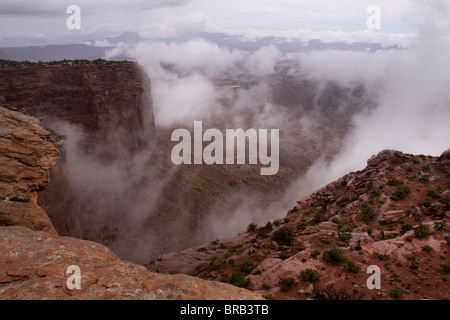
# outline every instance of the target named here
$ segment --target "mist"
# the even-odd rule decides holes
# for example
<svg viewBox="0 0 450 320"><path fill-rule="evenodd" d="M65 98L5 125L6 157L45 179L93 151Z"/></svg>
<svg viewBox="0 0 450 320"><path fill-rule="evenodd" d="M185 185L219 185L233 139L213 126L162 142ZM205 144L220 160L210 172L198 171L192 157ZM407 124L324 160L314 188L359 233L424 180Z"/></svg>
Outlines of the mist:
<svg viewBox="0 0 450 320"><path fill-rule="evenodd" d="M385 149L393 149L408 153L438 155L449 147L450 127L450 48L447 34L432 24L434 15L448 15L448 12L428 9L415 37L408 36L408 47L374 51L328 50L285 53L273 43L251 51L226 47L198 37L184 41L149 39L132 46L120 44L105 55L107 59L125 55L135 60L151 80L145 89L153 99L153 110L143 110L146 116L154 114L158 147L143 148L132 153L118 154L99 144L88 152L83 148L83 141L90 139L78 128L63 122L55 123L53 129L66 137L64 142L71 185L82 202L92 206L96 221L83 221L101 227L119 224L122 231L109 245L120 257L139 263L147 263L159 253L234 235L250 224L284 217L289 209L296 205L295 201L350 172L363 169L371 156ZM192 129L194 121L203 121L205 128L232 129L280 129L280 170L276 177L259 180L249 168L223 166L218 168L176 166L170 163L170 134L177 128ZM105 162L104 153L115 154ZM160 217L167 212L171 213L170 217Z"/></svg>

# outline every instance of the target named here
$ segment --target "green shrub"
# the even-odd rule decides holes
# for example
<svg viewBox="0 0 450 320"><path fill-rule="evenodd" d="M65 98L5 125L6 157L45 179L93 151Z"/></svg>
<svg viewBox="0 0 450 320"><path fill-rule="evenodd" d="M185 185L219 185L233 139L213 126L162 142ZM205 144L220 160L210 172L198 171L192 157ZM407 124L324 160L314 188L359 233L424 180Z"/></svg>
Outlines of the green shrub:
<svg viewBox="0 0 450 320"><path fill-rule="evenodd" d="M414 260L413 260L410 265L409 268L416 270L417 270L421 267L420 266L419 262L418 262Z"/></svg>
<svg viewBox="0 0 450 320"><path fill-rule="evenodd" d="M248 273L251 273L252 271L256 266L252 264L250 260L248 259L245 260L239 264L239 267L240 271Z"/></svg>
<svg viewBox="0 0 450 320"><path fill-rule="evenodd" d="M319 257L321 253L319 250L316 249L312 251L310 255L311 258L313 259L317 259L318 255Z"/></svg>
<svg viewBox="0 0 450 320"><path fill-rule="evenodd" d="M271 238L271 240L275 241L279 244L284 245L291 245L294 243L295 237L294 232L292 229L285 227L281 227L280 229L274 232Z"/></svg>
<svg viewBox="0 0 450 320"><path fill-rule="evenodd" d="M401 164L403 162L401 158L397 157L393 157L395 158L392 158L391 163L394 164Z"/></svg>
<svg viewBox="0 0 450 320"><path fill-rule="evenodd" d="M274 300L275 299L273 295L274 294L270 294L270 293L266 295L263 295L263 299L264 298L267 300Z"/></svg>
<svg viewBox="0 0 450 320"><path fill-rule="evenodd" d="M392 179L388 181L387 184L389 186L398 186L403 184L403 181L401 181L397 179Z"/></svg>
<svg viewBox="0 0 450 320"><path fill-rule="evenodd" d="M394 288L396 289L391 289L390 291L390 295L395 299L401 299L403 295L403 290L399 288Z"/></svg>
<svg viewBox="0 0 450 320"><path fill-rule="evenodd" d="M343 261L344 257L344 253L343 249L336 247L331 247L333 248L323 251L322 258L323 261L335 264L337 264Z"/></svg>
<svg viewBox="0 0 450 320"><path fill-rule="evenodd" d="M431 247L432 246L426 245L422 247L422 251L430 253L432 250L433 252L433 248Z"/></svg>
<svg viewBox="0 0 450 320"><path fill-rule="evenodd" d="M267 237L269 232L273 229L273 226L271 222L269 221L265 226L260 228L256 230L256 236L259 238L265 238Z"/></svg>
<svg viewBox="0 0 450 320"><path fill-rule="evenodd" d="M382 191L380 189L376 188L372 190L371 190L370 194L372 197L376 197L381 195L382 193Z"/></svg>
<svg viewBox="0 0 450 320"><path fill-rule="evenodd" d="M370 221L374 216L374 208L367 203L365 203L360 207L361 213L361 219L366 222Z"/></svg>
<svg viewBox="0 0 450 320"><path fill-rule="evenodd" d="M431 235L431 233L428 227L429 226L423 225L425 224L420 224L419 226L414 229L415 236L418 238L425 238Z"/></svg>
<svg viewBox="0 0 450 320"><path fill-rule="evenodd" d="M430 207L432 202L432 198L431 197L427 197L422 203L422 205L426 207Z"/></svg>
<svg viewBox="0 0 450 320"><path fill-rule="evenodd" d="M311 222L312 225L319 224L321 222L327 221L328 220L325 215L325 213L319 212L315 214L314 217Z"/></svg>
<svg viewBox="0 0 450 320"><path fill-rule="evenodd" d="M247 228L247 231L250 232L255 232L257 225L254 223L250 223Z"/></svg>
<svg viewBox="0 0 450 320"><path fill-rule="evenodd" d="M268 290L272 288L272 285L268 283L264 283L263 282L262 287L264 290Z"/></svg>
<svg viewBox="0 0 450 320"><path fill-rule="evenodd" d="M450 262L445 262L447 263L441 263L440 265L440 269L439 269L442 273L446 274L450 272Z"/></svg>
<svg viewBox="0 0 450 320"><path fill-rule="evenodd" d="M430 176L428 175L422 175L421 177L420 175L419 181L423 183L428 183L429 181Z"/></svg>
<svg viewBox="0 0 450 320"><path fill-rule="evenodd" d="M428 189L427 192L427 196L432 198L435 199L439 198L440 196L440 192L438 190L432 189Z"/></svg>
<svg viewBox="0 0 450 320"><path fill-rule="evenodd" d="M446 196L445 196L440 199L439 200L440 203L444 204L445 208L446 211L450 210L450 196L448 195Z"/></svg>
<svg viewBox="0 0 450 320"><path fill-rule="evenodd" d="M406 198L411 192L411 190L409 186L405 185L399 185L397 188L397 189L391 197L392 200L402 200Z"/></svg>
<svg viewBox="0 0 450 320"><path fill-rule="evenodd" d="M401 229L401 233L404 234L409 231L413 229L413 226L410 224L403 224Z"/></svg>
<svg viewBox="0 0 450 320"><path fill-rule="evenodd" d="M446 231L447 229L447 223L444 219L443 221L437 222L435 222L434 228L437 230L442 231Z"/></svg>
<svg viewBox="0 0 450 320"><path fill-rule="evenodd" d="M294 278L290 277L286 277L284 278L280 278L279 282L278 284L280 285L280 289L282 292L286 292L290 290L295 284L296 286L296 281Z"/></svg>
<svg viewBox="0 0 450 320"><path fill-rule="evenodd" d="M343 259L343 266L346 271L351 272L357 273L361 271L361 267L358 265L351 259L347 257Z"/></svg>
<svg viewBox="0 0 450 320"><path fill-rule="evenodd" d="M240 287L244 288L249 286L251 282L252 281L248 278L246 279L244 275L240 272L234 271L233 270L230 280L227 282L238 287Z"/></svg>
<svg viewBox="0 0 450 320"><path fill-rule="evenodd" d="M338 231L338 235L339 239L345 242L346 242L352 238L353 237L351 233L343 231L339 230L341 231Z"/></svg>
<svg viewBox="0 0 450 320"><path fill-rule="evenodd" d="M311 269L307 268L309 269L302 270L300 273L300 279L303 281L311 281L316 282L320 281L320 275L317 270Z"/></svg>

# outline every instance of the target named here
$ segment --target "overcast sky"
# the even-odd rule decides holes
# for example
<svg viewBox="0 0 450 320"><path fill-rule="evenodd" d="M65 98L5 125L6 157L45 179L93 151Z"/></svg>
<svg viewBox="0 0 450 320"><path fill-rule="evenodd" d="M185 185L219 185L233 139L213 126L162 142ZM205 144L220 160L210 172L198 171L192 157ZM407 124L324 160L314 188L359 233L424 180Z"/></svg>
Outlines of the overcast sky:
<svg viewBox="0 0 450 320"><path fill-rule="evenodd" d="M450 1L440 0L377 0L201 0L128 0L124 1L114 0L40 0L0 0L0 44L4 46L12 43L11 38L26 38L30 41L44 39L55 42L76 42L83 38L89 39L116 34L126 31L136 31L147 37L169 36L180 30L189 31L218 31L273 32L306 30L310 31L357 32L368 31L366 23L369 16L366 9L371 5L376 5L380 8L381 18L381 29L376 33L414 33L418 24L429 18L431 10L433 22L443 25L448 24ZM67 30L66 21L69 16L66 12L67 7L74 4L81 8L81 30Z"/></svg>

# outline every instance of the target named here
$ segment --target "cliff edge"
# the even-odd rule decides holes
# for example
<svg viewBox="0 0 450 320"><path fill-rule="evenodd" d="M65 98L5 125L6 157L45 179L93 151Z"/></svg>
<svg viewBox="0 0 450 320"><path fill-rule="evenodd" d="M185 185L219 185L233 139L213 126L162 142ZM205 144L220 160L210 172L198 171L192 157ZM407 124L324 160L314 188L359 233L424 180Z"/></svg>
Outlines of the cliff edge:
<svg viewBox="0 0 450 320"><path fill-rule="evenodd" d="M55 141L49 132L42 127L37 119L14 111L0 108L0 267L0 299L10 300L23 299L31 300L38 299L143 299L151 300L158 299L262 299L258 294L223 283L206 281L183 275L162 275L151 272L142 266L121 260L105 246L97 243L69 237L58 236L49 218L37 204L36 191L45 188L49 182L49 169L55 165L59 154ZM79 286L72 287L70 266L77 266L80 278Z"/></svg>

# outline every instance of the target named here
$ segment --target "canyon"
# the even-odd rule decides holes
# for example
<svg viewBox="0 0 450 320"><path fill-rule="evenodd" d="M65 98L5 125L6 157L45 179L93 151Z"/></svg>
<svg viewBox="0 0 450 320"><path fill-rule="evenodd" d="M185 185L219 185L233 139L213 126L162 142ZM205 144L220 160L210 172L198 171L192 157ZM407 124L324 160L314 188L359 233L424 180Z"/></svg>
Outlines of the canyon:
<svg viewBox="0 0 450 320"><path fill-rule="evenodd" d="M305 114L314 119L313 131L294 120L285 122L280 137L280 166L276 176L261 176L262 166L236 163L232 165L175 165L170 158L173 143L170 138L175 127L161 127L155 120L151 80L135 62L107 60L79 60L42 63L2 63L0 69L0 139L1 255L2 270L0 285L5 298L16 298L185 299L312 299L395 299L399 294L408 299L448 299L448 240L450 161L448 150L439 157L409 154L387 149L369 159L365 169L348 174L297 201L286 199L287 188L319 158L332 159L342 145L342 141L350 129L352 116L363 108L372 108L361 85L347 88L331 83L318 89L313 82L280 73L261 79L245 79L229 76L215 80L216 86L251 97L256 82L263 81L270 89L270 98L277 112L288 112L293 120ZM74 263L87 273L87 289L73 293L64 285L64 269ZM238 221L227 237L217 235L216 230L244 204L252 214ZM365 270L373 264L381 268L381 290L367 289ZM209 118L202 121L206 126L223 131L234 122L226 118ZM256 110L245 110L234 116L250 124ZM39 289L31 292L24 289L31 286ZM223 102L232 105L234 100Z"/></svg>

